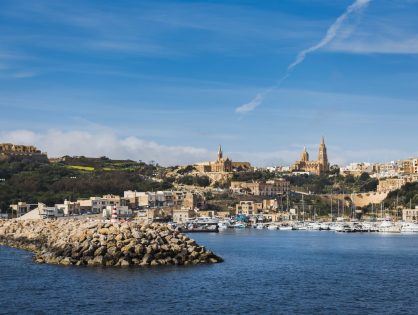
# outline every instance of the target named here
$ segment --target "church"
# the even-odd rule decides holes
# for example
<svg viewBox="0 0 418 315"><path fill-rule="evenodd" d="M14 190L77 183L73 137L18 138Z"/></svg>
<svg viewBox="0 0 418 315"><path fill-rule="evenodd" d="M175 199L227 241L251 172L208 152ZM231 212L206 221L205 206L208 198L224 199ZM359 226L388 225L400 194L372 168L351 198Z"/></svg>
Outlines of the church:
<svg viewBox="0 0 418 315"><path fill-rule="evenodd" d="M225 158L221 146L219 145L217 156L217 158L215 161L211 161L194 164L194 166L198 172L206 175L210 177L214 181L221 181L226 179L231 178L234 171L247 171L252 169L250 162L234 162L228 157Z"/></svg>
<svg viewBox="0 0 418 315"><path fill-rule="evenodd" d="M324 137L322 137L321 142L319 148L318 159L314 161L309 161L309 154L305 147L303 152L301 154L300 160L297 161L292 165L291 170L293 172L307 172L315 174L320 175L329 171L330 167L328 160L327 153L327 149L325 144Z"/></svg>
<svg viewBox="0 0 418 315"><path fill-rule="evenodd" d="M195 164L195 168L199 171L203 173L225 173L232 172L232 162L228 157L224 158L223 155L222 148L220 145L218 149L217 160L208 162L206 162Z"/></svg>

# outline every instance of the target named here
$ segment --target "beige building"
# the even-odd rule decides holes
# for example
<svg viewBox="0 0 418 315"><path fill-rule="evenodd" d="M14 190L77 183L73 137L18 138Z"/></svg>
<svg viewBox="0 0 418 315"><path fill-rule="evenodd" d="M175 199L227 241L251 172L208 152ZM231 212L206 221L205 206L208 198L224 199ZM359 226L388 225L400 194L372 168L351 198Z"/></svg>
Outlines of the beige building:
<svg viewBox="0 0 418 315"><path fill-rule="evenodd" d="M284 179L276 179L265 182L261 182L257 181L253 182L248 182L232 181L230 186L230 190L234 193L241 194L248 194L258 196L274 196L281 195L287 193L290 189L290 182Z"/></svg>
<svg viewBox="0 0 418 315"><path fill-rule="evenodd" d="M305 148L301 155L300 160L297 161L292 165L291 170L293 172L307 172L319 175L329 171L330 166L328 160L327 153L327 149L325 144L324 137L322 137L319 149L318 155L318 159L314 161L309 160L309 154Z"/></svg>
<svg viewBox="0 0 418 315"><path fill-rule="evenodd" d="M418 221L418 206L414 209L403 209L402 212L402 220L405 222L414 222Z"/></svg>
<svg viewBox="0 0 418 315"><path fill-rule="evenodd" d="M104 209L110 204L109 201L100 197L91 197L88 199L81 199L77 200L77 202L80 206L80 212L83 213L87 212L96 213L102 213L103 209Z"/></svg>
<svg viewBox="0 0 418 315"><path fill-rule="evenodd" d="M240 201L236 206L236 214L251 215L253 215L264 212L263 211L263 207L262 203L257 203L253 201Z"/></svg>
<svg viewBox="0 0 418 315"><path fill-rule="evenodd" d="M10 207L12 210L12 217L16 217L17 218L29 212L30 210L30 204L28 204L25 202L19 202L16 204L11 204Z"/></svg>
<svg viewBox="0 0 418 315"><path fill-rule="evenodd" d="M173 222L178 223L184 223L193 218L196 217L196 213L194 210L182 208L183 209L174 209L173 212Z"/></svg>
<svg viewBox="0 0 418 315"><path fill-rule="evenodd" d="M68 216L78 214L80 213L80 204L77 202L73 202L66 200L65 199L63 204L56 204L55 207L64 213L65 216Z"/></svg>

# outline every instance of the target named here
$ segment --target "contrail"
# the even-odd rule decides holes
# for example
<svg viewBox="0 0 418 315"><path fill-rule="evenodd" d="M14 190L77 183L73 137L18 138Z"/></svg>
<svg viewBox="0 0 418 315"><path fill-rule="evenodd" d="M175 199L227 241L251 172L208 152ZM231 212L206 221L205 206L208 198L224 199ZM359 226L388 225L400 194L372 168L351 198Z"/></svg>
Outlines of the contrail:
<svg viewBox="0 0 418 315"><path fill-rule="evenodd" d="M336 19L334 23L329 27L324 37L317 44L299 52L295 60L289 65L285 74L275 85L267 89L263 93L258 93L254 99L247 103L236 108L236 112L241 114L249 112L253 110L261 104L266 96L273 90L279 87L290 75L296 66L302 63L305 59L308 54L312 53L325 46L329 44L336 36L342 25L347 18L351 15L362 10L362 9L373 0L357 0L349 6L348 6L344 13Z"/></svg>

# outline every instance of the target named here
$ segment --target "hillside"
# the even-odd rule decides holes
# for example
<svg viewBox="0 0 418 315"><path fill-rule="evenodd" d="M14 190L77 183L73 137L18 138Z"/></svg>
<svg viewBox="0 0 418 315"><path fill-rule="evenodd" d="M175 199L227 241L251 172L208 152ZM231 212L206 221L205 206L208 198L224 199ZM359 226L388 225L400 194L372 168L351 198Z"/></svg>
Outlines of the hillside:
<svg viewBox="0 0 418 315"><path fill-rule="evenodd" d="M164 169L156 165L152 165L141 162L113 160L106 158L67 157L57 162L40 161L17 157L13 157L0 162L0 209L7 210L10 204L22 200L30 203L43 202L50 205L61 202L65 199L74 199L106 194L114 194L123 195L123 190L136 190L141 191L167 189L172 187L171 183L164 179Z"/></svg>

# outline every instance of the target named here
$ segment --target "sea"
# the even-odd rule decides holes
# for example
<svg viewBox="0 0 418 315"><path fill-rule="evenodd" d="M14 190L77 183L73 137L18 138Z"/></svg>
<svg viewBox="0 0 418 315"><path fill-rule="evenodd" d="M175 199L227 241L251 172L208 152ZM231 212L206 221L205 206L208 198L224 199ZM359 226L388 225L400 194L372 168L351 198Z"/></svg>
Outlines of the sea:
<svg viewBox="0 0 418 315"><path fill-rule="evenodd" d="M244 229L223 231L219 233L190 234L192 238L224 258L224 263L219 264L192 266L171 266L140 268L68 267L33 263L31 252L0 246L0 314L418 314L418 235L363 233L340 233L321 231L279 231Z"/></svg>

